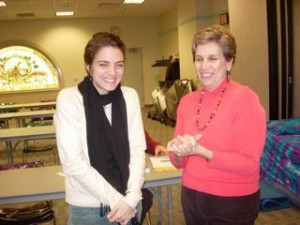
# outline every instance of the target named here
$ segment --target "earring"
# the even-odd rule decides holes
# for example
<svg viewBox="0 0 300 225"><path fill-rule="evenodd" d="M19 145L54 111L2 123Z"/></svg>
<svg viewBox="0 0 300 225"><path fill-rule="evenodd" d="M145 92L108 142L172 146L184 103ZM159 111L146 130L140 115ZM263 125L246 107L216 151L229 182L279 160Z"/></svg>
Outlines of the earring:
<svg viewBox="0 0 300 225"><path fill-rule="evenodd" d="M91 81L93 81L93 77L89 74L88 73L87 78Z"/></svg>
<svg viewBox="0 0 300 225"><path fill-rule="evenodd" d="M226 73L227 76L230 76L230 70L227 70Z"/></svg>

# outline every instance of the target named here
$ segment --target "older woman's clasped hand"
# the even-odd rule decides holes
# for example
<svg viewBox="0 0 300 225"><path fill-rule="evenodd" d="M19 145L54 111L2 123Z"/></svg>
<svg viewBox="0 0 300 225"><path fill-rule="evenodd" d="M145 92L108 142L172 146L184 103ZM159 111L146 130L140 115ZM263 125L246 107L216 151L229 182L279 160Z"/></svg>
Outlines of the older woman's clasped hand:
<svg viewBox="0 0 300 225"><path fill-rule="evenodd" d="M209 161L212 159L213 155L213 151L199 144L198 141L202 138L202 134L190 135L191 134L187 134L183 135L179 135L168 142L167 148L169 152L172 152L179 157L195 155L200 156L204 158Z"/></svg>
<svg viewBox="0 0 300 225"><path fill-rule="evenodd" d="M183 135L179 135L171 140L170 142L169 140L167 147L168 151L172 152L178 156L198 155L200 154L201 156L201 147L197 142L201 139L202 135L200 134L195 135L195 136L187 134Z"/></svg>

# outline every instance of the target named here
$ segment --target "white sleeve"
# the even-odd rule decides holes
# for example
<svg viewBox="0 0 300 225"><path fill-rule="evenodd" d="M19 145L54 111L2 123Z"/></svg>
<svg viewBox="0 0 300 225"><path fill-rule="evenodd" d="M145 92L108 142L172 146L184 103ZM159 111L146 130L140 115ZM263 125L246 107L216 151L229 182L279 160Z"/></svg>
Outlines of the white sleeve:
<svg viewBox="0 0 300 225"><path fill-rule="evenodd" d="M74 89L68 88L70 89L65 89L60 92L57 98L56 112L54 117L56 130L56 134L58 150L63 170L67 178L76 180L82 189L101 202L108 205L113 206L124 197L106 181L103 176L96 171L90 164L87 148L86 133L86 127L84 110L82 97L77 89L73 88Z"/></svg>
<svg viewBox="0 0 300 225"><path fill-rule="evenodd" d="M145 156L146 142L145 140L143 123L141 113L141 109L138 95L135 90L131 89L129 97L126 93L128 92L124 93L125 98L127 107L128 127L130 150L129 178L127 188L126 195L124 201L131 206L135 207L142 198L141 189L143 185L144 181L145 160Z"/></svg>

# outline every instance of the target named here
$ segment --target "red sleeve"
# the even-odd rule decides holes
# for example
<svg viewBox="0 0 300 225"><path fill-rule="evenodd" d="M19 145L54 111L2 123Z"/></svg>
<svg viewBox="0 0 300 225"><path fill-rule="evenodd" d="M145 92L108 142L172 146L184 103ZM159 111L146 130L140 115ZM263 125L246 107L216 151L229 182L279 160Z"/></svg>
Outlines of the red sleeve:
<svg viewBox="0 0 300 225"><path fill-rule="evenodd" d="M157 145L160 145L160 143L153 140L150 136L146 130L145 131L146 144L147 146L146 153L154 155L155 153L155 149Z"/></svg>

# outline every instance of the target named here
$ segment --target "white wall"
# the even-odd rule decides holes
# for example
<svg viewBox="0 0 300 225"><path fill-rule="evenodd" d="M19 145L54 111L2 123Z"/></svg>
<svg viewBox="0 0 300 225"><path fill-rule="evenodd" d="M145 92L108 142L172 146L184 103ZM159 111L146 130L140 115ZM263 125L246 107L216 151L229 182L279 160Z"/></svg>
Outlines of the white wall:
<svg viewBox="0 0 300 225"><path fill-rule="evenodd" d="M34 20L10 21L0 22L0 43L13 40L22 40L31 42L38 46L51 55L59 65L63 74L63 79L64 87L76 85L80 82L85 74L83 58L83 54L84 48L87 42L93 34L99 31L109 31L110 26L119 26L122 31L121 37L125 42L127 48L141 48L143 56L143 67L145 103L151 102L151 91L156 87L155 76L155 72L151 66L156 59L161 55L160 50L159 27L159 22L158 18L122 18L122 20L118 19L80 19L48 20ZM38 101L42 99L52 99L56 97L57 92L32 92L28 93L5 95L0 95L0 102L11 101L21 102Z"/></svg>
<svg viewBox="0 0 300 225"><path fill-rule="evenodd" d="M178 15L179 49L179 53L182 57L180 70L182 75L182 78L186 78L196 80L196 74L192 58L191 47L192 38L196 32L202 29L211 24L219 24L219 16L221 13L228 12L228 7L227 0L196 0L194 1L178 0Z"/></svg>
<svg viewBox="0 0 300 225"><path fill-rule="evenodd" d="M247 85L253 89L259 96L264 107L268 116L269 112L269 85L268 78L269 74L268 67L268 51L267 28L266 3L265 1L257 0L228 0L230 23L230 29L233 35L235 36L237 44L237 59L232 72L232 77L239 82Z"/></svg>
<svg viewBox="0 0 300 225"><path fill-rule="evenodd" d="M156 60L168 59L171 56L175 56L180 58L179 54L178 45L179 45L178 38L177 17L177 8L174 9L160 16L159 21L159 27L160 49L160 54ZM157 86L158 82L159 81L163 81L165 80L166 72L167 67L152 67L152 69L155 73L155 80ZM155 62L154 60L152 64L156 63Z"/></svg>
<svg viewBox="0 0 300 225"><path fill-rule="evenodd" d="M161 54L164 58L168 58L171 55L177 55L179 54L178 45L179 45L178 40L177 13L177 9L175 8L175 9L170 11L159 18L160 29L159 36L160 36Z"/></svg>
<svg viewBox="0 0 300 225"><path fill-rule="evenodd" d="M200 18L197 16L198 12L198 6L201 2L192 1L178 0L178 22L179 44L179 53L181 58L180 63L180 73L182 78L194 79L196 75L192 59L191 48L191 43L193 36L197 29L197 22L198 24L197 18ZM201 4L200 10L206 11L208 5Z"/></svg>
<svg viewBox="0 0 300 225"><path fill-rule="evenodd" d="M181 73L181 78L186 78L195 79L195 70L192 62L191 47L191 43L192 37L197 30L201 29L210 24L219 22L219 14L229 11L229 28L235 37L238 45L237 60L232 72L232 78L251 87L259 96L263 105L268 116L269 104L268 61L267 26L266 5L265 1L257 0L210 0L201 0L195 1L177 0L178 7L177 11L178 17L178 31L179 49ZM164 46L161 47L163 51L168 49L168 41L164 41ZM161 20L166 19L162 16ZM172 40L171 36L167 37Z"/></svg>
<svg viewBox="0 0 300 225"><path fill-rule="evenodd" d="M151 102L151 93L157 85L158 80L164 79L165 73L165 68L154 68L150 66L157 60L179 52L181 71L181 78L195 78L195 74L190 49L191 39L196 30L201 28L207 24L217 22L218 14L225 10L227 0L177 0L179 8L175 9L156 19L152 18L144 19L106 19L64 20L48 20L34 21L30 20L24 21L0 22L0 42L15 39L31 41L40 46L54 57L63 71L65 87L74 85L81 80L84 73L82 56L84 47L91 34L100 30L107 30L114 25L118 25L123 31L122 37L127 44L127 48L142 48L143 54L144 92L146 104ZM230 23L229 27L236 38L238 46L237 60L232 72L233 79L248 85L257 92L268 115L269 107L268 58L266 2L259 0L228 0L228 7ZM298 41L300 32L299 27L299 18L298 14L300 7L298 0L294 0L294 17L295 59L294 116L300 116L299 92L300 81L299 76L299 58L300 46ZM40 93L31 93L29 96L34 99L51 99L56 96L56 92L42 92ZM21 94L12 96L19 102L29 101L27 95ZM0 102L7 101L8 96L0 94ZM195 7L191 17L190 4ZM211 3L209 7L204 4L208 1ZM197 10L204 14L199 17ZM206 6L207 10L202 11ZM205 17L206 13L210 16Z"/></svg>

